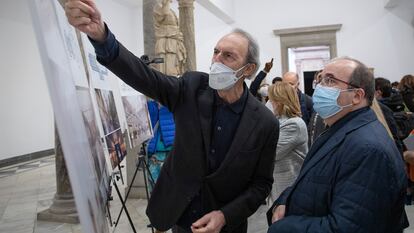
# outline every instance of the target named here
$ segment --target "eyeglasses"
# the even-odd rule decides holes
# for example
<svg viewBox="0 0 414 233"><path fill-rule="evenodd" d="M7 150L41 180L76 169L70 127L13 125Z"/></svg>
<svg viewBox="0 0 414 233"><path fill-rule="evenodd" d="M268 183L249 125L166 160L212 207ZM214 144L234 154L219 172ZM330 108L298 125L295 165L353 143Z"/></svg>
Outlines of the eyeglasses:
<svg viewBox="0 0 414 233"><path fill-rule="evenodd" d="M339 79L334 77L333 75L323 75L325 76L321 76L320 81L316 84L324 85L322 86L332 87L336 86L338 82L340 82L348 85L349 86L356 88L361 88L356 85L350 83Z"/></svg>

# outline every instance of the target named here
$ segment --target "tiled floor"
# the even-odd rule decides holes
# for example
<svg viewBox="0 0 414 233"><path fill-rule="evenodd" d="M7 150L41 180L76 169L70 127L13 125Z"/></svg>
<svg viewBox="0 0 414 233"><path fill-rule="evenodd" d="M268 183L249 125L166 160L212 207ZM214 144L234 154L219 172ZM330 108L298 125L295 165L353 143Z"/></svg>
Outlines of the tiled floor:
<svg viewBox="0 0 414 233"><path fill-rule="evenodd" d="M52 156L43 159L0 169L0 233L83 233L79 224L67 224L39 221L36 220L37 213L48 208L51 204L56 187L55 180L55 174L54 157ZM152 231L147 228L148 221L145 215L146 200L138 199L128 199L127 206L137 232L142 233L148 233ZM265 216L266 206L262 206L257 213L249 219L249 233L263 233L267 232L267 226ZM133 232L128 223L125 215L122 215L119 225L114 229L110 229L110 232L119 232L126 233ZM115 199L111 205L111 209L112 219L119 213L120 207L120 202ZM414 206L405 207L410 220L414 224ZM414 226L410 226L404 233L414 233Z"/></svg>

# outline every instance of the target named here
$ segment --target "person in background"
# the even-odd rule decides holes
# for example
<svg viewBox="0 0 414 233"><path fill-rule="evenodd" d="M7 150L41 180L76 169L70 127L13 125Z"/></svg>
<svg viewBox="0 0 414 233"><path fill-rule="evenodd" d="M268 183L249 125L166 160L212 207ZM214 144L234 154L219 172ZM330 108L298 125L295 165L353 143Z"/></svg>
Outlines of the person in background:
<svg viewBox="0 0 414 233"><path fill-rule="evenodd" d="M275 77L274 79L273 77L272 84L275 84L277 82L282 82L283 81L281 77Z"/></svg>
<svg viewBox="0 0 414 233"><path fill-rule="evenodd" d="M398 86L399 86L399 82L397 81L395 81L391 83L391 85L393 89L394 90L399 91Z"/></svg>
<svg viewBox="0 0 414 233"><path fill-rule="evenodd" d="M297 73L293 72L288 72L284 74L282 78L283 82L287 82L288 83L293 87L294 87L298 95L301 108L302 118L305 122L308 125L313 112L314 112L312 98L304 93L299 89L299 77Z"/></svg>
<svg viewBox="0 0 414 233"><path fill-rule="evenodd" d="M414 76L409 74L404 76L403 77L400 82L398 87L403 98L405 105L408 109L410 112L414 112Z"/></svg>
<svg viewBox="0 0 414 233"><path fill-rule="evenodd" d="M405 106L404 105L403 99L401 95L398 91L393 89L389 80L381 77L377 77L376 79L375 77L375 98L381 103L385 105L393 111L391 112L399 112L404 111Z"/></svg>
<svg viewBox="0 0 414 233"><path fill-rule="evenodd" d="M249 89L252 95L257 97L257 99L261 102L266 102L267 92L267 87L270 86L266 83L265 78L270 71L273 66L273 57L270 62L265 63L265 66L263 70L259 72L255 78L252 82Z"/></svg>
<svg viewBox="0 0 414 233"><path fill-rule="evenodd" d="M279 122L268 110L251 95L244 81L255 73L259 64L259 48L254 39L245 31L237 29L222 37L213 48L210 73L194 72L186 72L178 79L174 76L166 75L149 67L117 41L107 26L102 20L100 13L93 0L68 0L65 5L66 15L70 24L88 35L97 55L97 60L134 89L159 102L173 114L175 122L175 135L173 148L164 163L148 204L146 212L153 227L162 232L173 227L173 232L187 232L202 233L225 232L243 233L247 231L247 218L256 211L269 194L273 183L274 153L277 144L279 132Z"/></svg>
<svg viewBox="0 0 414 233"><path fill-rule="evenodd" d="M374 98L374 77L367 67L359 61L348 57L342 57L330 61L325 67L321 75L321 81L317 84L313 97L314 108L329 126L325 132L319 136L310 149L298 177L293 185L286 189L273 204L267 214L270 227L267 233L337 232L372 233L380 233L403 232L404 228L408 226L405 216L404 203L404 195L406 187L406 178L403 161L395 144L370 107Z"/></svg>
<svg viewBox="0 0 414 233"><path fill-rule="evenodd" d="M281 192L285 190L288 186L292 185L298 175L308 150L307 139L307 127L301 116L300 106L298 97L294 88L284 82L279 82L269 87L269 98L273 106L273 110L280 123L280 131L279 138L276 150L275 167L273 174L274 178L273 187L270 196L272 202L278 198Z"/></svg>
<svg viewBox="0 0 414 233"><path fill-rule="evenodd" d="M317 112L314 111L311 116L309 122L307 126L308 132L308 147L310 148L313 143L320 134L326 129L326 125L324 121ZM317 84L320 82L321 78L321 74L322 70L317 71L319 72L315 72L314 79L312 83L312 88L315 89Z"/></svg>

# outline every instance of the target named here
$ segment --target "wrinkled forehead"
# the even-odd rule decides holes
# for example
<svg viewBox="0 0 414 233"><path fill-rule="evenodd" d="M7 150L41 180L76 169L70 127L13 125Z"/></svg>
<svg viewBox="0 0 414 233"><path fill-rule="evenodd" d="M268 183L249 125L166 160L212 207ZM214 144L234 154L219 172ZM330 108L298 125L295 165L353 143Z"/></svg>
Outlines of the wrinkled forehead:
<svg viewBox="0 0 414 233"><path fill-rule="evenodd" d="M219 40L216 45L215 48L216 49L227 52L236 53L242 57L246 57L247 56L248 46L248 41L246 38L239 34L235 33L231 33L227 35L226 35Z"/></svg>

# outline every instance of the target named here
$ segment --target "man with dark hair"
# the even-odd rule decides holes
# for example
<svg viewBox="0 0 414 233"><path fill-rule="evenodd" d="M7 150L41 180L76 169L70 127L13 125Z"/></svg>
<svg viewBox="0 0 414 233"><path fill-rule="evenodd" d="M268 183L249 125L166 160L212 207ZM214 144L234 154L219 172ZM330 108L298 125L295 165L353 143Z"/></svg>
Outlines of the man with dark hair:
<svg viewBox="0 0 414 233"><path fill-rule="evenodd" d="M173 113L176 126L174 146L163 166L153 191L146 211L151 223L156 229L164 231L172 227L174 232L227 232L242 233L247 231L247 218L256 211L271 191L273 179L274 158L279 132L279 123L270 111L250 94L244 80L255 73L259 65L259 52L257 44L248 33L241 30L235 30L221 38L214 48L210 73L194 72L186 72L179 78L163 74L150 68L119 43L102 20L99 11L92 0L69 0L64 7L69 23L89 36L96 52L98 61L136 90L158 101Z"/></svg>
<svg viewBox="0 0 414 233"><path fill-rule="evenodd" d="M357 60L343 57L333 60L327 64L321 74L321 79L317 85L313 97L314 109L325 121L329 127L314 143L307 155L299 175L294 184L283 192L268 211L268 219L270 224L269 233L335 232L388 233L401 233L406 226L404 206L404 196L406 185L406 178L403 161L393 141L370 107L374 97L374 82L372 74L367 67Z"/></svg>
<svg viewBox="0 0 414 233"><path fill-rule="evenodd" d="M311 117L314 111L313 108L312 98L304 93L299 89L299 77L297 73L293 72L288 72L283 75L282 80L283 82L287 82L288 83L293 87L294 87L297 92L298 95L301 108L302 118L308 126Z"/></svg>
<svg viewBox="0 0 414 233"><path fill-rule="evenodd" d="M272 84L276 84L274 83L281 81L279 82L283 81L281 77L275 77L274 79L273 77Z"/></svg>
<svg viewBox="0 0 414 233"><path fill-rule="evenodd" d="M390 108L393 112L399 112L404 111L404 106L403 99L401 95L398 91L393 89L389 80L381 77L377 77L379 78L375 78L375 98L381 103L385 105Z"/></svg>

